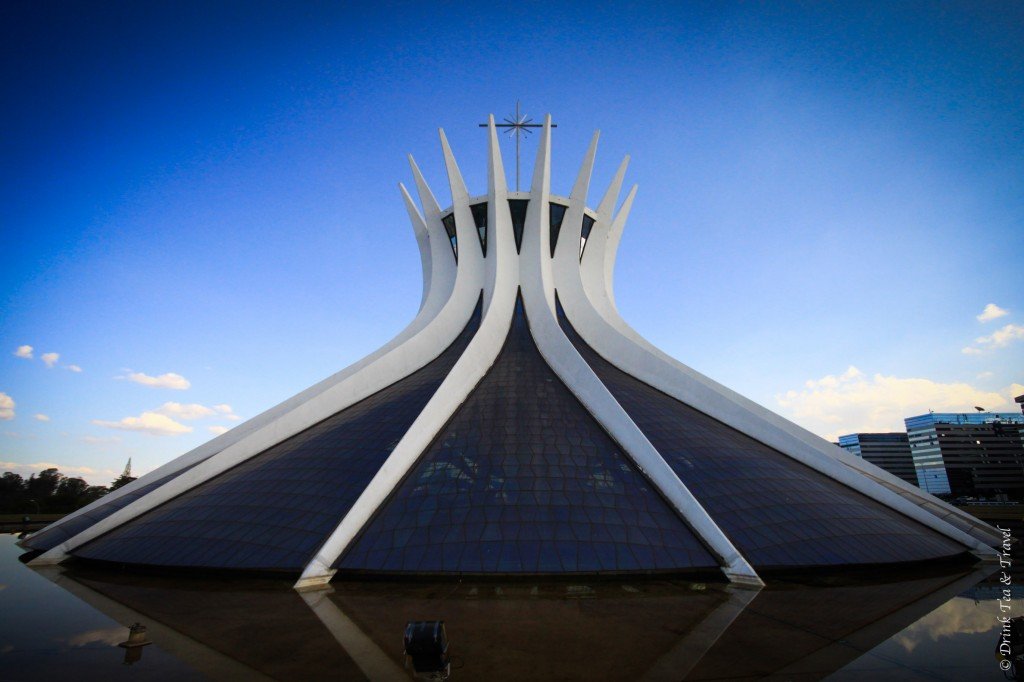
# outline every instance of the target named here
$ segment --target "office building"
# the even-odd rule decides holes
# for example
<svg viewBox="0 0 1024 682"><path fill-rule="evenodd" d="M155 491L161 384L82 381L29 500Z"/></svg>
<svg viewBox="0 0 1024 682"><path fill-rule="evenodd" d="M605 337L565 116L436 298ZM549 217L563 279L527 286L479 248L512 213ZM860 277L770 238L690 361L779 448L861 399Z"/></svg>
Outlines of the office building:
<svg viewBox="0 0 1024 682"><path fill-rule="evenodd" d="M841 436L838 445L853 454L914 485L918 485L918 477L912 456L907 433L892 432L894 433L859 433Z"/></svg>
<svg viewBox="0 0 1024 682"><path fill-rule="evenodd" d="M920 487L929 493L958 496L980 496L996 498L1016 498L1024 494L1024 414L977 412L973 413L930 413L905 419L908 437Z"/></svg>

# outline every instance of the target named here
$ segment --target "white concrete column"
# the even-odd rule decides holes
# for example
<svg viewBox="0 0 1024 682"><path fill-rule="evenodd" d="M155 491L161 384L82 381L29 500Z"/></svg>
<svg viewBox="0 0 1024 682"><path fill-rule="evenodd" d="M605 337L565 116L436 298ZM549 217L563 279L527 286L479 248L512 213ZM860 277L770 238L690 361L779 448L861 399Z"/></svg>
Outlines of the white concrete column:
<svg viewBox="0 0 1024 682"><path fill-rule="evenodd" d="M550 115L545 122L534 172L534 178L523 241L520 268L523 298L531 333L543 358L587 410L623 449L639 469L718 559L726 576L739 585L760 588L763 583L749 564L684 485L579 354L559 327L554 308L554 283L551 271L549 217L548 205L550 174ZM558 269L558 254L566 246L572 271L579 272L580 225L596 140L595 136L570 199L570 207L561 228L556 249L554 270Z"/></svg>
<svg viewBox="0 0 1024 682"><path fill-rule="evenodd" d="M166 476L173 474L204 460L232 445L330 388L342 382L399 346L417 334L434 319L451 296L456 274L456 265L440 216L441 212L431 191L410 154L409 159L426 217L419 213L404 186L399 184L419 247L424 278L424 288L419 312L410 324L386 344L369 355L294 396L161 466L151 472L49 525L41 533L60 526L84 513L89 513Z"/></svg>
<svg viewBox="0 0 1024 682"><path fill-rule="evenodd" d="M61 543L33 560L34 565L58 563L73 549L180 495L411 374L432 361L454 342L471 318L484 285L482 260L476 248L476 259L467 257L456 267L454 258L441 258L444 249L431 249L432 280L429 294L419 315L402 333L383 348L345 370L252 420L244 428L231 431L192 452L205 455L199 464ZM427 215L424 220L429 235L443 230L432 194L413 163ZM174 460L171 465L180 469L200 460L197 454ZM470 215L470 227L462 226L465 240L477 239ZM441 301L449 280L454 282L451 294ZM214 450L213 443L225 444Z"/></svg>
<svg viewBox="0 0 1024 682"><path fill-rule="evenodd" d="M981 554L992 553L986 543L943 520L895 491L863 475L864 462L846 462L855 457L690 368L653 346L624 322L610 301L608 276L614 266L614 256L634 194L635 187L611 225L606 222L608 213L600 214L593 231L607 230L607 240L588 245L578 271L560 267L556 271L556 285L567 317L584 341L609 362L643 382L691 406L795 460L927 526ZM929 502L927 493L906 491L908 496ZM986 524L975 522L981 535ZM591 255L590 246L597 247ZM942 502L933 498L936 505Z"/></svg>
<svg viewBox="0 0 1024 682"><path fill-rule="evenodd" d="M496 130L491 116L489 128L490 139L488 199L489 237L494 246L487 249L496 262L488 271L493 279L483 285L491 294L478 331L437 391L386 460L384 464L306 567L295 586L300 591L323 589L337 571L332 566L418 460L490 368L501 349L511 324L518 283L518 261L507 198L507 190ZM453 157L442 137L453 194L453 207L461 245L459 263L460 272L470 258L469 252L481 255L464 185ZM473 227L472 241L463 241L462 225Z"/></svg>

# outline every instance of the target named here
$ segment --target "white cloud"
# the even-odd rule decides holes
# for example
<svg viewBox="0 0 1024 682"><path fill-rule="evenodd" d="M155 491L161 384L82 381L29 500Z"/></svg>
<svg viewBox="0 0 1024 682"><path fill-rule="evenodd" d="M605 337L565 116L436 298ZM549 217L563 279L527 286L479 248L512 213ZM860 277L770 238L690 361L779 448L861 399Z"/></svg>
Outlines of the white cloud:
<svg viewBox="0 0 1024 682"><path fill-rule="evenodd" d="M25 359L33 359L33 347L30 345L20 345L13 354L17 357Z"/></svg>
<svg viewBox="0 0 1024 682"><path fill-rule="evenodd" d="M0 420L12 420L15 416L15 401L10 396L3 392L0 392Z"/></svg>
<svg viewBox="0 0 1024 682"><path fill-rule="evenodd" d="M240 420L242 418L233 412L232 407L228 404L219 404L212 407L225 418L234 421Z"/></svg>
<svg viewBox="0 0 1024 682"><path fill-rule="evenodd" d="M142 413L139 417L126 417L116 422L93 419L92 423L103 427L122 430L144 432L155 436L174 435L193 432L193 428L175 421L166 415L150 411Z"/></svg>
<svg viewBox="0 0 1024 682"><path fill-rule="evenodd" d="M81 475L85 476L98 474L96 470L90 467L69 465L50 462L23 463L19 462L10 462L0 461L0 469L24 475L29 475L50 468L55 468L65 475Z"/></svg>
<svg viewBox="0 0 1024 682"><path fill-rule="evenodd" d="M82 441L90 444L99 445L104 445L122 442L122 438L118 436L101 437L88 435L81 438Z"/></svg>
<svg viewBox="0 0 1024 682"><path fill-rule="evenodd" d="M196 403L189 404L185 404L174 402L167 402L159 408L155 410L156 413L184 420L192 420L210 416L216 414L215 409Z"/></svg>
<svg viewBox="0 0 1024 682"><path fill-rule="evenodd" d="M1006 347L1011 343L1017 341L1024 340L1024 326L1012 324L1008 324L990 335L976 338L974 347L967 347L961 350L966 354L976 355L988 350Z"/></svg>
<svg viewBox="0 0 1024 682"><path fill-rule="evenodd" d="M81 367L77 365L73 364L71 364L66 366L66 370L67 369L72 372L76 373L80 373L83 371Z"/></svg>
<svg viewBox="0 0 1024 682"><path fill-rule="evenodd" d="M976 319L981 322L985 322L1002 317L1008 314L1007 310L1001 308L993 303L988 303L985 307L981 314L977 315Z"/></svg>
<svg viewBox="0 0 1024 682"><path fill-rule="evenodd" d="M147 375L140 372L131 372L128 374L119 378L124 379L150 387L171 389L178 390L186 390L191 386L190 382L181 375L174 373L166 373L156 377Z"/></svg>
<svg viewBox="0 0 1024 682"><path fill-rule="evenodd" d="M956 597L901 632L894 640L908 652L912 652L920 644L927 640L934 642L957 635L987 633L998 629L1000 625L989 609L979 607L973 599ZM1024 600L1011 600L1007 606L1018 611L1024 606Z"/></svg>
<svg viewBox="0 0 1024 682"><path fill-rule="evenodd" d="M849 433L899 431L905 430L904 418L925 413L929 410L957 412L971 410L976 404L994 411L1012 404L1003 393L981 390L964 383L943 383L921 378L903 378L876 374L869 377L853 366L839 376L832 375L806 382L802 390L791 390L775 397L785 414L810 430L830 440Z"/></svg>
<svg viewBox="0 0 1024 682"><path fill-rule="evenodd" d="M1007 346L1011 342L1019 340L1024 340L1024 326L1011 324L1007 324L1002 328L991 335L987 337L980 337L976 339L976 343L983 344L990 344L994 347L998 348Z"/></svg>
<svg viewBox="0 0 1024 682"><path fill-rule="evenodd" d="M991 378L995 375L992 371L984 371L977 374L977 378L980 379L986 379Z"/></svg>
<svg viewBox="0 0 1024 682"><path fill-rule="evenodd" d="M94 643L106 644L111 646L115 646L120 643L128 639L128 628L120 626L91 630L80 633L73 636L68 639L68 644L74 647L82 647Z"/></svg>
<svg viewBox="0 0 1024 682"><path fill-rule="evenodd" d="M40 356L41 360L46 364L48 368L53 368L59 359L59 353L50 352L52 353L46 353Z"/></svg>
<svg viewBox="0 0 1024 682"><path fill-rule="evenodd" d="M34 419L41 422L47 422L51 421L50 417L42 413L38 413L32 416Z"/></svg>
<svg viewBox="0 0 1024 682"><path fill-rule="evenodd" d="M227 427L218 425L207 426L208 431L216 435L220 435L227 432L229 430Z"/></svg>

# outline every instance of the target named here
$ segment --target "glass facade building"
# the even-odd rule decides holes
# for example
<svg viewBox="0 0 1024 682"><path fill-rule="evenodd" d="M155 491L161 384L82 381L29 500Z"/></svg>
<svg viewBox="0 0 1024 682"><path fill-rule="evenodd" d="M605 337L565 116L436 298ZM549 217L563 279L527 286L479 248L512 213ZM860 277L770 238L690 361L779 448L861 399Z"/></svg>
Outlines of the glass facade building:
<svg viewBox="0 0 1024 682"><path fill-rule="evenodd" d="M845 435L839 438L838 445L853 454L914 485L920 484L911 451L907 433L891 432L893 433L860 433Z"/></svg>
<svg viewBox="0 0 1024 682"><path fill-rule="evenodd" d="M977 412L973 413L930 413L905 419L909 443L920 487L929 493L959 496L1001 496L1020 497L1024 491L1024 414Z"/></svg>

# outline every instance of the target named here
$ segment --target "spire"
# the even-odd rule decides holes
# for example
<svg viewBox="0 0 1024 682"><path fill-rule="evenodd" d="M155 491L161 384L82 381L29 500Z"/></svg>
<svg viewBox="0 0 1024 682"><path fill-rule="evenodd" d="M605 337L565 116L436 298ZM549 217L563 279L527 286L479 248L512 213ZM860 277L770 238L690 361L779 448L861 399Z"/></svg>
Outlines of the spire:
<svg viewBox="0 0 1024 682"><path fill-rule="evenodd" d="M453 205L457 205L461 202L468 200L469 193L462 176L443 129L438 129L443 151L445 165L449 181L450 189L452 196Z"/></svg>
<svg viewBox="0 0 1024 682"><path fill-rule="evenodd" d="M432 259L429 235L427 225L403 183L399 183L399 188L412 225L420 252L423 281L423 286L420 306L421 310L428 299L432 282Z"/></svg>
<svg viewBox="0 0 1024 682"><path fill-rule="evenodd" d="M599 205L597 212L600 220L605 220L609 219L615 207L630 159L630 155L626 155L620 165L615 175Z"/></svg>
<svg viewBox="0 0 1024 682"><path fill-rule="evenodd" d="M413 156L409 154L408 159L414 178L421 204L427 221L440 214L440 208L432 191L423 176Z"/></svg>
<svg viewBox="0 0 1024 682"><path fill-rule="evenodd" d="M593 134L585 156L580 168L570 196L570 200L575 200L585 204L587 196L595 158L597 146L601 131L597 130Z"/></svg>

